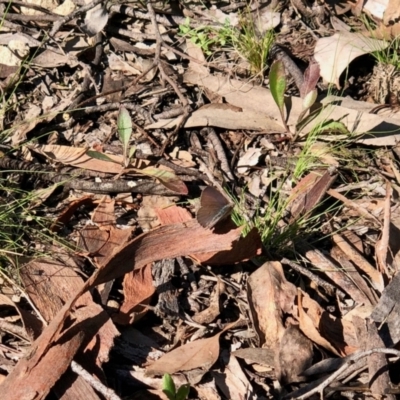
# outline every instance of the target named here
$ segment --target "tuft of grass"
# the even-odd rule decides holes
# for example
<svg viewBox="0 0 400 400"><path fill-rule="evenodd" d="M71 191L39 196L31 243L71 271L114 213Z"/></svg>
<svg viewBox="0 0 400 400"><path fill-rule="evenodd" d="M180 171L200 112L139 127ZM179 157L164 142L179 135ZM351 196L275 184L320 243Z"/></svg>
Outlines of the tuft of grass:
<svg viewBox="0 0 400 400"><path fill-rule="evenodd" d="M256 22L253 18L251 13L248 9L240 18L240 23L238 28L232 27L228 18L224 23L222 27L218 28L211 26L192 28L190 24L190 19L186 18L185 23L179 26L179 34L190 39L195 44L200 47L207 56L210 56L223 47L233 48L238 54L250 64L251 72L255 74L262 73L268 66L267 61L270 50L274 40L274 30L268 30L264 33L260 33Z"/></svg>
<svg viewBox="0 0 400 400"><path fill-rule="evenodd" d="M390 65L394 66L396 70L400 70L400 34L391 40L386 48L382 49L380 48L370 54L377 60L378 63L386 65ZM365 15L362 16L361 21L364 25L366 29L369 33L372 38L376 37L376 30L378 27L376 23Z"/></svg>
<svg viewBox="0 0 400 400"><path fill-rule="evenodd" d="M40 254L43 243L49 243L53 236L48 227L51 221L32 210L32 205L39 201L40 191L36 193L32 192L31 193L18 189L13 189L9 180L0 179L0 223L2 227L0 231L0 267L1 271L16 278L17 271L7 269L10 264L17 267L19 257L26 256L38 255Z"/></svg>
<svg viewBox="0 0 400 400"><path fill-rule="evenodd" d="M257 26L256 20L252 17L251 13L248 9L240 18L240 28L235 36L232 37L233 46L241 57L248 61L251 67L251 72L255 74L262 73L268 66L267 62L271 47L274 40L274 30L268 30L264 33L260 32Z"/></svg>
<svg viewBox="0 0 400 400"><path fill-rule="evenodd" d="M270 252L282 254L289 250L297 243L312 235L320 235L321 228L325 214L335 214L339 209L340 205L336 202L316 205L315 209L291 223L286 223L285 220L289 217L288 208L291 199L288 192L301 178L315 168L324 166L322 159L329 156L336 158L338 154L343 156L343 150L348 144L348 139L340 139L334 143L319 142L320 136L326 133L327 127L331 128L332 122L325 121L318 124L304 139L303 147L292 172L287 171L276 177L272 181L265 196L269 199L263 209L258 209L252 221L247 221L238 213L233 215L232 219L238 224L245 224L247 232L254 226L259 230L264 247ZM237 209L245 209L244 197L237 202ZM324 146L317 146L318 143L324 143Z"/></svg>
<svg viewBox="0 0 400 400"><path fill-rule="evenodd" d="M396 70L400 70L400 35L392 40L387 48L375 51L371 53L374 58L381 64L388 65L392 65Z"/></svg>
<svg viewBox="0 0 400 400"><path fill-rule="evenodd" d="M232 38L235 34L235 29L231 27L228 18L220 29L210 26L191 28L190 23L190 19L186 17L185 23L180 25L179 26L179 35L189 38L194 44L201 48L204 53L208 56L210 56L221 47L232 43Z"/></svg>

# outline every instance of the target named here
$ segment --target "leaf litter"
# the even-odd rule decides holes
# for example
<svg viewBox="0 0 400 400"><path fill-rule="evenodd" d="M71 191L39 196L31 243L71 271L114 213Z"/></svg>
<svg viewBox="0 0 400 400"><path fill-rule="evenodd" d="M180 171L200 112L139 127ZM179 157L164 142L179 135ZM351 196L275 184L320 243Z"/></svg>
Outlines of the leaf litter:
<svg viewBox="0 0 400 400"><path fill-rule="evenodd" d="M3 20L0 30L1 219L0 320L3 347L0 356L0 385L4 399L83 398L177 398L179 394L195 399L313 398L317 396L394 399L400 392L395 373L400 353L395 348L400 338L398 298L399 238L399 90L398 1L336 4L296 0L272 5L208 2L102 4L97 0L83 4L50 2L0 4Z"/></svg>

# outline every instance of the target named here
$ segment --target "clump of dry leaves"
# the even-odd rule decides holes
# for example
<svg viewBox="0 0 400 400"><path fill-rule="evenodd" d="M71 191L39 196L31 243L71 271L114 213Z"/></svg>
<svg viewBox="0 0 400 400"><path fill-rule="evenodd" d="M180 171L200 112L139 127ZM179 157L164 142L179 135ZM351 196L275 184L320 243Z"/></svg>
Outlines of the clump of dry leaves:
<svg viewBox="0 0 400 400"><path fill-rule="evenodd" d="M300 0L267 3L141 2L116 3L37 0L0 3L3 19L0 29L1 158L0 217L2 223L0 301L0 390L4 399L177 399L164 388L163 377L170 373L176 387L190 385L189 399L305 399L310 398L395 399L400 392L398 375L400 330L399 233L399 148L400 130L398 76L399 1L375 2L307 2ZM254 48L266 55L255 64Z"/></svg>

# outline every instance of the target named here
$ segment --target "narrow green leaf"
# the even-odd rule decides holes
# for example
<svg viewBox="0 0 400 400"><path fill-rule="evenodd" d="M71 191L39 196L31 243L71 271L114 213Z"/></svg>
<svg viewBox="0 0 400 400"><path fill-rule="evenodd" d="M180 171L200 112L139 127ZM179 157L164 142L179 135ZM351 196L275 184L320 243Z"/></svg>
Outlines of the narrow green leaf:
<svg viewBox="0 0 400 400"><path fill-rule="evenodd" d="M345 124L339 121L329 121L322 125L320 129L321 132L325 132L330 131L328 132L344 134L346 135L349 134L349 130L347 128Z"/></svg>
<svg viewBox="0 0 400 400"><path fill-rule="evenodd" d="M128 147L132 132L132 121L129 113L127 109L123 107L121 107L119 111L118 117L117 120L117 127L119 135L119 137L124 148L124 153L125 155Z"/></svg>
<svg viewBox="0 0 400 400"><path fill-rule="evenodd" d="M176 390L176 388L173 380L170 374L166 373L165 373L162 380L162 390L167 396L170 400L175 400Z"/></svg>
<svg viewBox="0 0 400 400"><path fill-rule="evenodd" d="M158 169L154 167L146 167L148 168L140 169L136 170L136 171L145 175L150 176L156 178L167 188L179 194L183 194L184 195L188 194L188 189L184 182L173 173L174 172Z"/></svg>
<svg viewBox="0 0 400 400"><path fill-rule="evenodd" d="M286 79L284 66L282 61L275 61L271 67L269 75L270 88L272 96L280 111L282 116L284 112L284 95L286 88Z"/></svg>
<svg viewBox="0 0 400 400"><path fill-rule="evenodd" d="M136 146L131 146L130 151L129 149L129 153L128 157L130 161L133 156L136 150Z"/></svg>
<svg viewBox="0 0 400 400"><path fill-rule="evenodd" d="M176 400L186 400L188 397L190 390L190 385L188 384L183 384L178 390L175 397Z"/></svg>
<svg viewBox="0 0 400 400"><path fill-rule="evenodd" d="M318 94L316 89L314 89L307 93L304 98L303 101L302 106L303 104L303 109L306 110L310 108L315 102Z"/></svg>
<svg viewBox="0 0 400 400"><path fill-rule="evenodd" d="M103 153L91 150L88 150L86 153L89 157L100 160L104 161L111 162L118 164L121 164L119 163L105 154Z"/></svg>

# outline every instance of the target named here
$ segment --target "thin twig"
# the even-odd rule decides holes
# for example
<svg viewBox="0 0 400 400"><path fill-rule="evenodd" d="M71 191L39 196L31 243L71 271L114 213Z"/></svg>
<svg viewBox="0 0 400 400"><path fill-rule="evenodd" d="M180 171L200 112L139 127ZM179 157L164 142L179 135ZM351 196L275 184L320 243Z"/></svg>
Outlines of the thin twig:
<svg viewBox="0 0 400 400"><path fill-rule="evenodd" d="M300 273L308 277L311 281L315 282L318 286L322 287L329 293L334 293L336 292L338 296L342 299L346 298L346 294L342 291L333 285L325 281L307 269L298 264L291 261L289 259L283 258L281 261L282 264L284 264L288 265L295 270Z"/></svg>
<svg viewBox="0 0 400 400"><path fill-rule="evenodd" d="M234 181L235 179L231 171L230 166L220 139L213 128L209 127L201 129L201 133L206 135L214 150L219 160L221 169L225 175L230 181Z"/></svg>
<svg viewBox="0 0 400 400"><path fill-rule="evenodd" d="M174 131L169 134L166 140L165 140L159 153L160 156L164 154L165 150L171 139L179 130L184 124L189 115L189 106L188 102L186 98L181 91L178 86L166 73L164 69L160 58L161 56L161 48L165 44L161 35L158 28L156 16L154 9L151 2L147 2L147 7L153 27L155 31L156 39L156 51L153 63L153 65L156 65L161 75L161 79L166 81L173 89L180 100L184 109L184 113L182 117L179 121L177 126Z"/></svg>
<svg viewBox="0 0 400 400"><path fill-rule="evenodd" d="M80 376L91 386L98 392L102 394L107 400L122 400L112 389L107 387L101 382L84 369L81 365L74 361L71 361L71 368L73 372Z"/></svg>
<svg viewBox="0 0 400 400"><path fill-rule="evenodd" d="M373 349L351 355L346 362L346 363L326 379L320 384L311 390L307 393L296 398L298 400L304 400L310 397L315 394L319 393L322 399L323 397L323 390L336 380L337 377L347 369L354 363L359 360L375 353L380 353L384 354L393 355L400 357L400 351L394 349L378 348Z"/></svg>

